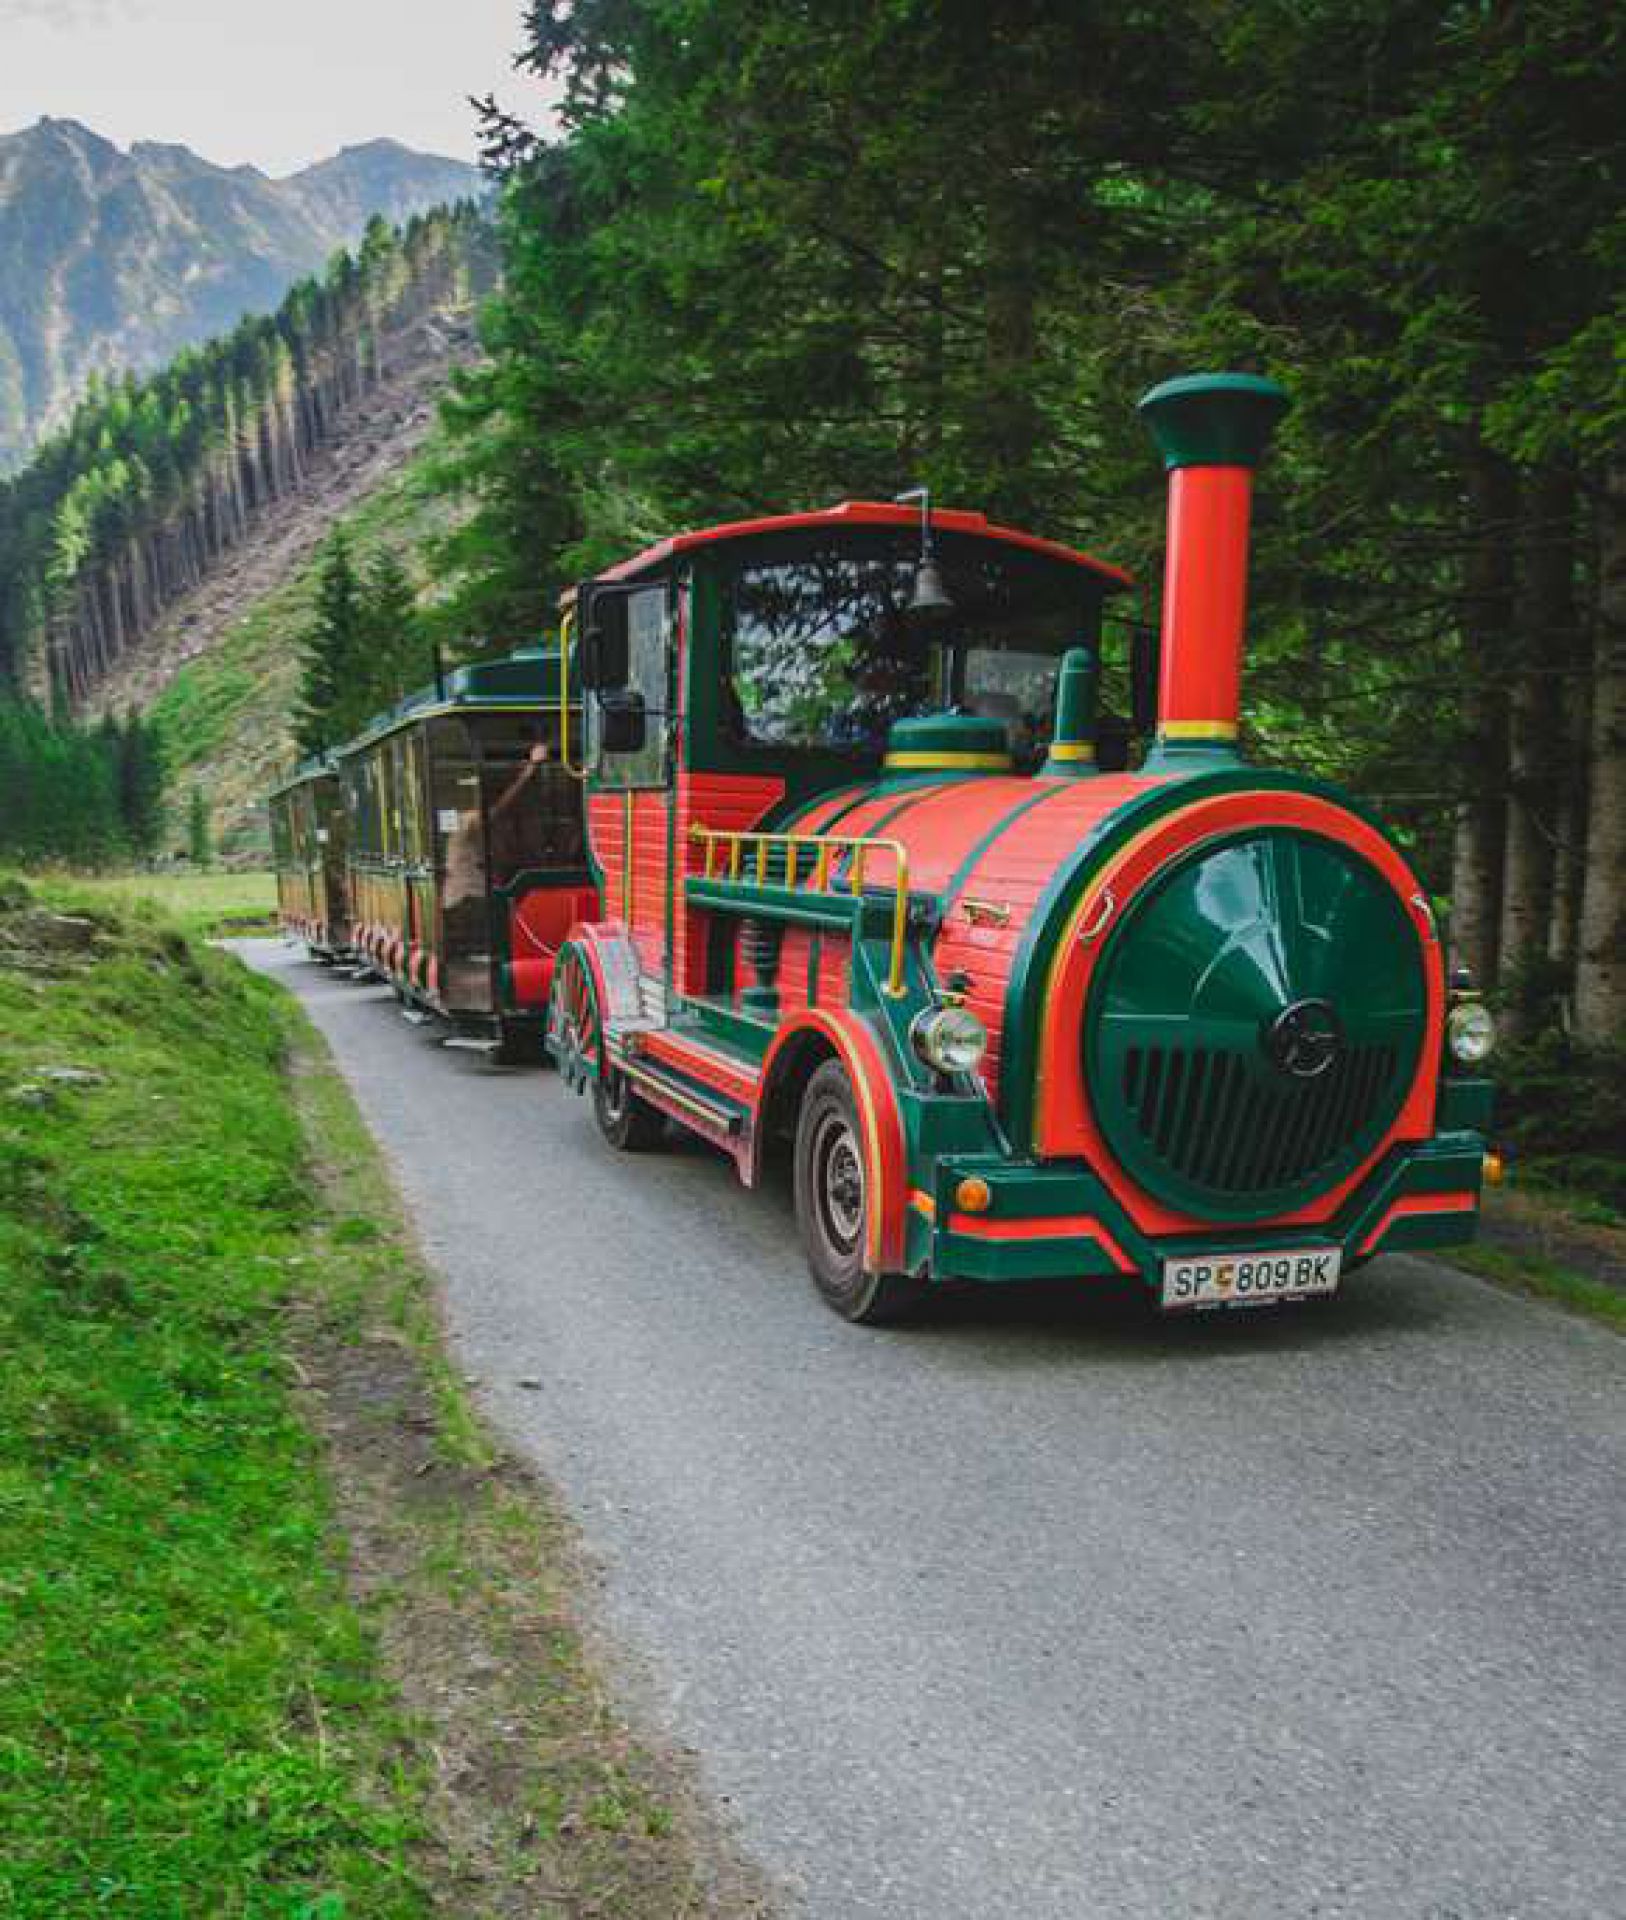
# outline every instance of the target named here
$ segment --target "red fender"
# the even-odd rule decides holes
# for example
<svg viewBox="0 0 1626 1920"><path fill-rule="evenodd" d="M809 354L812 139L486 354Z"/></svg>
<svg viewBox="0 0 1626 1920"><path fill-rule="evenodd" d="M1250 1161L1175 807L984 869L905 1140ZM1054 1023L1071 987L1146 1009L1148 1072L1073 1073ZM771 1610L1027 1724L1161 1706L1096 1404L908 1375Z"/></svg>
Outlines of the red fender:
<svg viewBox="0 0 1626 1920"><path fill-rule="evenodd" d="M637 979L636 958L627 928L619 921L576 922L561 941L558 952L561 959L568 948L576 948L587 969L601 1026L609 1013L634 1013L637 1009ZM605 1067L605 1050L601 1048L598 1061L601 1076Z"/></svg>
<svg viewBox="0 0 1626 1920"><path fill-rule="evenodd" d="M831 1043L850 1077L859 1111L867 1186L876 1199L867 1224L866 1267L869 1272L898 1272L904 1263L907 1210L907 1158L903 1125L890 1074L879 1045L867 1025L852 1012L811 1009L779 1029L763 1061L758 1107L773 1083L776 1060L785 1046L798 1035L814 1030Z"/></svg>

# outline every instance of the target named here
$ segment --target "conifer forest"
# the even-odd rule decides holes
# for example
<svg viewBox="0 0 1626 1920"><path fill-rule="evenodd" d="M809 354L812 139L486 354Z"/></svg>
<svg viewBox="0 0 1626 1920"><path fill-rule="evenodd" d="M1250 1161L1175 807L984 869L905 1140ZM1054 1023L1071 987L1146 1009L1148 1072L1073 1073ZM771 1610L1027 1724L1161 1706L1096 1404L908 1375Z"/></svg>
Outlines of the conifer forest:
<svg viewBox="0 0 1626 1920"><path fill-rule="evenodd" d="M1372 0L1105 8L1016 0L994 7L719 0L534 0L515 61L560 100L552 124L526 125L487 103L482 124L502 282L483 310L483 358L454 378L432 476L459 514L431 551L436 631L452 653L502 649L553 627L560 588L671 527L929 485L933 496L1082 545L1132 566L1142 589L1109 640L1108 683L1121 704L1129 630L1155 617L1164 496L1133 401L1168 372L1217 365L1270 372L1295 401L1260 499L1246 695L1250 750L1344 780L1402 828L1450 921L1455 955L1503 998L1515 1030L1608 1047L1626 1027L1626 216L1622 210L1622 22L1577 0L1445 7ZM17 687L73 704L301 466L375 372L391 327L450 276L484 272L486 214L463 208L385 229L282 307L150 379L105 383L0 496L0 665ZM321 661L307 667L303 739L335 737L320 703Z"/></svg>
<svg viewBox="0 0 1626 1920"><path fill-rule="evenodd" d="M1626 1029L1626 272L1621 19L1571 0L1446 7L1363 0L1112 8L1019 0L994 7L585 0L531 6L522 64L563 88L563 137L548 140L492 111L485 132L500 201L506 283L486 322L490 360L458 383L454 475L478 506L446 555L469 630L509 641L546 623L559 586L669 527L930 485L933 494L1132 564L1150 606L1158 587L1163 486L1132 403L1167 373L1218 364L1272 373L1295 399L1260 502L1245 701L1253 754L1326 771L1410 827L1423 871L1451 906L1456 952L1525 1025L1564 1025L1600 1044Z"/></svg>

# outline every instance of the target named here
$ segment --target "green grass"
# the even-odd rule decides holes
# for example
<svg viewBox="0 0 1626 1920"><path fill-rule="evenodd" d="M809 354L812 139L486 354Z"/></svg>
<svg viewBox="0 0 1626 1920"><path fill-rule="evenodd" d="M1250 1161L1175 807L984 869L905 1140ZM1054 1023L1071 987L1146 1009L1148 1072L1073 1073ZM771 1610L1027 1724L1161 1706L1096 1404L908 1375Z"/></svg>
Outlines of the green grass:
<svg viewBox="0 0 1626 1920"><path fill-rule="evenodd" d="M414 1916L429 1910L413 1866L422 1787L401 1761L393 1698L336 1567L331 1512L313 1441L291 1399L281 1320L301 1273L312 1215L301 1131L283 1086L287 1017L279 997L154 919L114 917L107 909L96 964L52 977L0 971L0 1649L0 1916L65 1916ZM90 1069L100 1084L53 1087L40 1068Z"/></svg>
<svg viewBox="0 0 1626 1920"><path fill-rule="evenodd" d="M1553 1301L1571 1310L1626 1332L1626 1293L1603 1281L1592 1279L1541 1255L1526 1251L1514 1253L1480 1243L1451 1249L1446 1256L1450 1262L1511 1289Z"/></svg>
<svg viewBox="0 0 1626 1920"><path fill-rule="evenodd" d="M485 1920L566 1911L648 1920L761 1913L753 1883L722 1880L681 1778L629 1736L575 1626L587 1585L571 1527L547 1488L491 1441L443 1344L434 1292L378 1153L328 1053L292 1000L187 932L242 904L241 876L177 877L161 900L146 878L0 885L0 1920L418 1920ZM93 923L89 951L53 953L45 908Z"/></svg>
<svg viewBox="0 0 1626 1920"><path fill-rule="evenodd" d="M232 870L137 872L63 877L57 884L64 897L162 916L188 932L207 936L269 929L275 925L277 902L275 875L268 870Z"/></svg>

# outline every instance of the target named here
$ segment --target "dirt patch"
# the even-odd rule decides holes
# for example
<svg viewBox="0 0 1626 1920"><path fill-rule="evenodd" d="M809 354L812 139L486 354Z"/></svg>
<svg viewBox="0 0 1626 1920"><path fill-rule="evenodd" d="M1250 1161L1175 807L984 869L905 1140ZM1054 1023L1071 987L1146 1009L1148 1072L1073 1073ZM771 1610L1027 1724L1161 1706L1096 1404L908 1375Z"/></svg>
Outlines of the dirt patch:
<svg viewBox="0 0 1626 1920"><path fill-rule="evenodd" d="M403 1764L426 1766L428 1823L419 1865L440 1909L457 1920L536 1920L536 1916L630 1916L634 1920L761 1920L781 1910L704 1802L688 1764L627 1728L583 1645L593 1597L592 1572L552 1489L480 1429L437 1343L433 1298L395 1206L382 1222L376 1201L358 1213L358 1181L388 1184L380 1166L359 1169L353 1141L332 1139L331 1105L344 1097L329 1061L308 1055L297 1063L302 1106L323 1154L329 1217L319 1265L349 1258L356 1289L336 1299L327 1289L290 1311L290 1360L310 1422L325 1443L347 1582L371 1622L404 1711ZM403 1279L418 1310L401 1311Z"/></svg>

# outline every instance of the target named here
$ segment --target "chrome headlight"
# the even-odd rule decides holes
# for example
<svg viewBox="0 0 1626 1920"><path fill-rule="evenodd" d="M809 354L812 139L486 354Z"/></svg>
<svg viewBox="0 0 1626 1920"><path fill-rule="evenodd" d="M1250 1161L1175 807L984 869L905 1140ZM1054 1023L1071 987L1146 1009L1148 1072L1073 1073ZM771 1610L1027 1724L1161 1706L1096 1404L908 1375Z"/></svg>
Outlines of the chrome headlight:
<svg viewBox="0 0 1626 1920"><path fill-rule="evenodd" d="M1488 1008L1478 1001L1461 1002L1450 1010L1446 1025L1447 1046L1454 1060L1462 1066L1476 1066L1484 1062L1494 1050L1496 1035L1495 1021Z"/></svg>
<svg viewBox="0 0 1626 1920"><path fill-rule="evenodd" d="M963 1005L928 1008L916 1018L911 1029L911 1039L918 1054L932 1069L947 1074L973 1072L980 1062L988 1045L987 1031L978 1017Z"/></svg>

